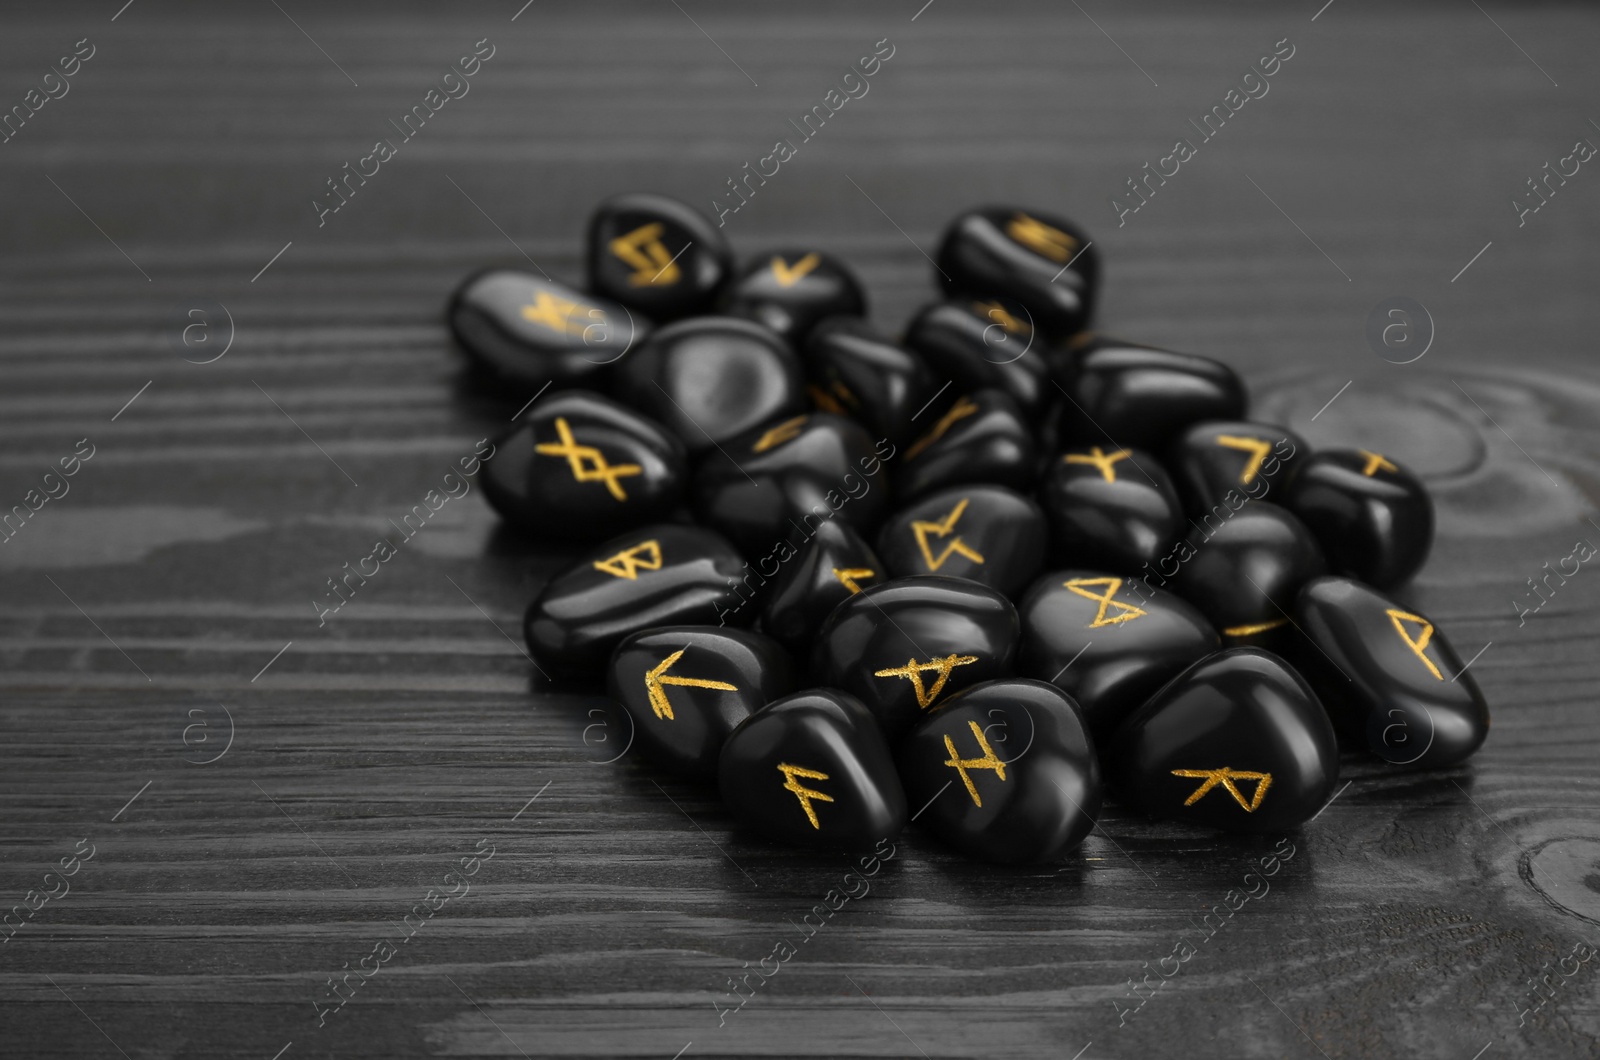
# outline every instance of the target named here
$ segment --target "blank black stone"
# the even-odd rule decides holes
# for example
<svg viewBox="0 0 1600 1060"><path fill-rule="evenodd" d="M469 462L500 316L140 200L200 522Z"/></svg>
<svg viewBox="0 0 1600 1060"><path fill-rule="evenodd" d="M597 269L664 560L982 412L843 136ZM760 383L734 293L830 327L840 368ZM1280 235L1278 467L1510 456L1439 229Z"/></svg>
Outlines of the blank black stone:
<svg viewBox="0 0 1600 1060"><path fill-rule="evenodd" d="M1049 683L1027 680L994 680L962 690L935 707L899 746L897 758L909 805L920 807L917 821L959 852L984 861L1008 865L1055 861L1080 844L1099 815L1102 796L1101 774L1093 745L1072 699Z"/></svg>
<svg viewBox="0 0 1600 1060"><path fill-rule="evenodd" d="M1071 449L1051 461L1039 490L1039 500L1051 527L1053 551L1065 563L1127 574L1137 573L1166 554L1187 531L1182 506L1165 468L1151 455L1141 451L1090 446Z"/></svg>
<svg viewBox="0 0 1600 1060"><path fill-rule="evenodd" d="M1278 656L1251 647L1211 655L1175 678L1122 725L1111 744L1107 774L1120 801L1184 823L1236 832L1273 833L1301 824L1316 815L1332 796L1339 772L1338 742L1324 710L1306 681Z"/></svg>
<svg viewBox="0 0 1600 1060"><path fill-rule="evenodd" d="M1000 295L1026 306L1037 327L1054 339L1065 339L1085 328L1092 318L1099 282L1098 254L1083 231L1060 217L1021 207L993 206L964 212L951 223L942 238L937 257L937 275L949 293L981 298Z"/></svg>
<svg viewBox="0 0 1600 1060"><path fill-rule="evenodd" d="M1042 575L1017 603L1023 631L1017 667L1019 675L1048 681L1075 699L1097 740L1107 740L1117 726L1175 675L1220 648L1218 633L1197 609L1172 593L1151 589L1132 579L1104 571L1070 568Z"/></svg>
<svg viewBox="0 0 1600 1060"><path fill-rule="evenodd" d="M1315 453L1303 462L1281 501L1314 532L1333 571L1359 579L1379 589L1391 589L1407 581L1422 567L1431 549L1435 524L1433 503L1423 483L1403 465L1382 454L1366 450L1326 450Z"/></svg>
<svg viewBox="0 0 1600 1060"><path fill-rule="evenodd" d="M746 827L770 839L798 846L858 850L900 833L906 821L906 802L886 741L868 709L851 696L835 689L812 689L781 699L745 719L724 743L719 762L719 790L726 808Z"/></svg>
<svg viewBox="0 0 1600 1060"><path fill-rule="evenodd" d="M1048 529L1042 512L1034 501L1002 486L968 485L931 493L899 509L885 522L877 538L877 552L894 577L935 574L974 580L1011 596L1036 577L1044 562Z"/></svg>
<svg viewBox="0 0 1600 1060"><path fill-rule="evenodd" d="M715 624L724 613L737 625L750 624L737 610L736 579L743 575L743 559L723 537L701 527L654 523L605 542L556 575L544 587L523 618L525 639L541 671L555 678L600 674L616 645L630 633L658 626Z"/></svg>
<svg viewBox="0 0 1600 1060"><path fill-rule="evenodd" d="M1055 392L1043 351L1045 340L1036 334L1024 311L1013 303L994 298L934 303L921 310L907 328L904 343L923 358L937 381L953 380L952 390L962 394L993 387L1009 393L1029 417L1039 414Z"/></svg>
<svg viewBox="0 0 1600 1060"><path fill-rule="evenodd" d="M866 316L867 306L865 292L851 270L838 259L818 251L791 249L758 256L747 263L731 283L726 296L724 312L757 321L787 341L793 349L802 350L814 325L833 315Z"/></svg>
<svg viewBox="0 0 1600 1060"><path fill-rule="evenodd" d="M614 650L608 668L608 695L625 708L634 725L633 747L644 757L678 775L704 781L715 781L722 743L740 722L767 704L793 691L793 666L787 653L769 637L747 630L714 626L685 625L654 628L627 636Z"/></svg>
<svg viewBox="0 0 1600 1060"><path fill-rule="evenodd" d="M1346 744L1367 749L1389 763L1427 768L1451 766L1473 754L1487 737L1490 721L1487 705L1475 681L1441 630L1426 615L1398 604L1370 588L1347 578L1325 576L1304 586L1295 606L1296 620L1308 641L1296 651L1295 661L1319 695Z"/></svg>
<svg viewBox="0 0 1600 1060"><path fill-rule="evenodd" d="M591 541L667 517L677 506L685 492L687 474L685 449L679 440L657 424L602 395L586 390L557 391L535 403L513 429L496 441L493 455L484 461L482 483L487 498L506 520L521 530L541 538L574 541Z"/></svg>
<svg viewBox="0 0 1600 1060"><path fill-rule="evenodd" d="M641 343L649 331L649 320L613 301L589 295L529 273L501 268L473 273L453 294L446 314L454 341L481 370L521 391L550 384L558 387L591 384L605 375L609 366Z"/></svg>
<svg viewBox="0 0 1600 1060"><path fill-rule="evenodd" d="M1194 423L1207 420L1237 420L1244 417L1247 403L1243 384L1230 367L1204 357L1136 345L1098 335L1081 343L1069 357L1058 361L1057 379L1067 393L1059 432L1063 445L1085 444L1163 452L1170 441Z"/></svg>
<svg viewBox="0 0 1600 1060"><path fill-rule="evenodd" d="M613 384L616 397L666 426L683 441L692 456L701 454L758 425L805 411L803 382L798 359L778 336L754 322L727 317L698 317L677 322L658 331L617 366Z"/></svg>
<svg viewBox="0 0 1600 1060"><path fill-rule="evenodd" d="M693 505L698 519L725 534L748 555L762 557L780 540L800 541L819 522L837 518L868 534L877 528L890 508L890 494L878 448L864 428L850 419L826 413L810 413L767 423L726 441L720 450L704 455L692 484Z"/></svg>
<svg viewBox="0 0 1600 1060"><path fill-rule="evenodd" d="M591 217L586 238L588 288L653 320L665 322L711 311L732 273L732 254L721 232L694 208L669 197L648 193L625 193L602 202Z"/></svg>
<svg viewBox="0 0 1600 1060"><path fill-rule="evenodd" d="M925 424L925 431L901 451L890 472L897 497L905 501L938 489L969 483L991 483L1023 492L1030 491L1038 477L1037 447L1027 420L1014 399L1003 390L987 389L962 395L939 414L926 413L918 419Z"/></svg>
<svg viewBox="0 0 1600 1060"><path fill-rule="evenodd" d="M1154 585L1173 589L1201 611L1222 634L1225 646L1235 646L1236 639L1257 637L1264 632L1283 631L1272 643L1285 644L1292 631L1290 619L1296 594L1305 583L1326 573L1325 561L1309 530L1287 510L1269 503L1246 501L1236 512L1224 507L1222 516L1208 516L1186 536L1176 555L1181 564L1170 586L1157 579Z"/></svg>
<svg viewBox="0 0 1600 1060"><path fill-rule="evenodd" d="M895 446L905 445L919 431L918 423L932 423L948 403L948 393L942 402L935 399L938 386L922 359L887 339L862 317L836 316L823 320L812 329L806 343L803 359L809 397L817 409L857 419L877 438L886 438Z"/></svg>
<svg viewBox="0 0 1600 1060"><path fill-rule="evenodd" d="M902 736L923 712L962 687L1011 675L1019 632L1016 608L1001 593L975 582L936 575L898 579L868 587L841 603L829 616L817 640L812 671L821 683L846 690L867 705L892 741Z"/></svg>

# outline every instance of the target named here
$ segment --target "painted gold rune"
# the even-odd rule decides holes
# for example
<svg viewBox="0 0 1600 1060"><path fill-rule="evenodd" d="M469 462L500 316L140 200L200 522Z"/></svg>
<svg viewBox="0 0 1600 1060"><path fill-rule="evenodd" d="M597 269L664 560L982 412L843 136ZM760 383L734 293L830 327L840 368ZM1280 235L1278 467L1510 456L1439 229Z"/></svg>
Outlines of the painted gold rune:
<svg viewBox="0 0 1600 1060"><path fill-rule="evenodd" d="M998 301L975 302L974 307L979 313L1000 326L1009 334L1022 335L1031 334L1032 328L1028 323L1017 318Z"/></svg>
<svg viewBox="0 0 1600 1060"><path fill-rule="evenodd" d="M929 534L942 538L949 536L969 503L969 498L963 498L943 519L937 522L918 520L912 521L911 528L929 571L938 571L952 553L957 553L980 565L984 563L984 557L966 544L960 536L954 537L936 557L932 552L928 542Z"/></svg>
<svg viewBox="0 0 1600 1060"><path fill-rule="evenodd" d="M946 685L954 668L958 666L979 662L977 655L950 655L923 663L911 658L905 666L875 671L875 677L896 677L908 679L912 684L919 708L926 709L933 704ZM924 685L923 673L934 673L938 675L931 685Z"/></svg>
<svg viewBox="0 0 1600 1060"><path fill-rule="evenodd" d="M1272 781L1271 773L1236 771L1228 767L1214 770L1172 770L1172 775L1191 778L1203 779L1201 786L1194 791L1184 803L1185 807L1192 805L1201 799L1214 788L1221 785L1246 812L1252 812L1259 807ZM1251 799L1247 801L1235 784L1235 780L1254 780L1258 782Z"/></svg>
<svg viewBox="0 0 1600 1060"><path fill-rule="evenodd" d="M581 319L574 321L573 316L577 313L590 314L596 311L590 307L558 296L548 291L538 291L535 304L522 306L521 315L530 322L541 324L557 333L582 335L589 325Z"/></svg>
<svg viewBox="0 0 1600 1060"><path fill-rule="evenodd" d="M774 278L780 286L786 288L794 286L798 281L811 272L821 263L820 255L815 252L809 252L791 266L779 256L774 256L771 260L770 268Z"/></svg>
<svg viewBox="0 0 1600 1060"><path fill-rule="evenodd" d="M670 701L663 686L669 685L727 691L738 691L737 686L722 681L666 675L666 672L686 653L686 647L671 654L655 667L645 674L645 684L649 702L655 715L666 720L674 720L674 715Z"/></svg>
<svg viewBox="0 0 1600 1060"><path fill-rule="evenodd" d="M1423 663L1436 679L1443 681L1442 674L1432 659L1424 652L1431 640L1435 628L1433 624L1420 616L1397 609L1388 609L1386 613L1390 617L1395 629L1411 650ZM1405 622L1416 623L1419 628L1418 635L1414 638L1404 626Z"/></svg>
<svg viewBox="0 0 1600 1060"><path fill-rule="evenodd" d="M838 581L851 591L852 595L861 592L862 586L858 583L862 580L876 578L875 570L864 568L832 568L832 573Z"/></svg>
<svg viewBox="0 0 1600 1060"><path fill-rule="evenodd" d="M660 570L663 562L662 552L658 541L651 539L604 559L593 563L594 568L619 578L630 580L637 580L639 570Z"/></svg>
<svg viewBox="0 0 1600 1060"><path fill-rule="evenodd" d="M766 431L752 447L752 452L757 453L765 452L798 436L808 417L801 415L786 421Z"/></svg>
<svg viewBox="0 0 1600 1060"><path fill-rule="evenodd" d="M1078 245L1077 240L1061 230L1037 220L1026 214L1019 212L1006 224L1005 232L1010 238L1049 259L1064 265L1070 260Z"/></svg>
<svg viewBox="0 0 1600 1060"><path fill-rule="evenodd" d="M534 448L538 454L567 458L574 479L579 482L603 482L616 500L627 501L627 494L617 479L621 477L642 475L642 466L634 464L610 465L600 450L592 446L578 444L565 417L559 417L553 422L560 442L539 444Z"/></svg>
<svg viewBox="0 0 1600 1060"><path fill-rule="evenodd" d="M1242 625L1225 628L1221 631L1225 636L1236 637L1246 637L1275 629L1288 624L1290 620L1285 617L1260 623Z"/></svg>
<svg viewBox="0 0 1600 1060"><path fill-rule="evenodd" d="M943 764L956 769L976 806L982 807L981 799L974 783L967 771L973 769L992 769L1001 781L1006 781L1005 763L999 760L976 721L969 721L968 724L983 753L983 757L975 759L960 759L950 735L944 735L944 743L950 756Z"/></svg>
<svg viewBox="0 0 1600 1060"><path fill-rule="evenodd" d="M1098 628L1130 621L1148 613L1139 607L1119 601L1114 598L1125 579L1118 577L1077 578L1064 582L1063 586L1078 595L1098 603L1099 607L1094 619L1086 628ZM1098 593L1090 591L1090 587L1104 588L1103 592ZM1116 613L1108 617L1109 608L1117 608Z"/></svg>
<svg viewBox="0 0 1600 1060"><path fill-rule="evenodd" d="M799 766L779 762L777 768L785 778L784 789L793 793L799 801L813 828L820 829L820 823L815 810L812 805L812 800L831 803L835 801L831 796L806 787L798 781L802 779L813 780L828 780L829 776L824 773Z"/></svg>
<svg viewBox="0 0 1600 1060"><path fill-rule="evenodd" d="M660 239L666 227L658 222L645 225L612 240L609 245L612 253L636 270L628 277L631 286L673 285L679 280L681 273L673 255Z"/></svg>
<svg viewBox="0 0 1600 1060"><path fill-rule="evenodd" d="M1236 449L1249 453L1250 457L1241 473L1240 482L1247 485L1255 478L1272 447L1270 443L1258 438L1227 435L1218 435L1215 440L1217 445Z"/></svg>
<svg viewBox="0 0 1600 1060"><path fill-rule="evenodd" d="M1131 457L1127 450L1121 449L1109 454L1103 452L1101 448L1097 446L1091 449L1089 453L1066 453L1063 457L1064 463L1089 465L1098 469L1106 482L1114 482L1118 480L1113 466L1121 460Z"/></svg>
<svg viewBox="0 0 1600 1060"><path fill-rule="evenodd" d="M907 450L906 459L912 459L941 438L957 421L977 413L980 408L966 396L962 396L931 429Z"/></svg>
<svg viewBox="0 0 1600 1060"><path fill-rule="evenodd" d="M807 391L813 402L820 410L837 415L849 415L846 406L859 409L860 401L842 381L836 379L831 381L827 389L815 384L807 384Z"/></svg>
<svg viewBox="0 0 1600 1060"><path fill-rule="evenodd" d="M1379 469L1391 472L1398 472L1398 467L1381 454L1365 450L1357 450L1361 455L1365 457L1367 461L1362 474L1372 478Z"/></svg>

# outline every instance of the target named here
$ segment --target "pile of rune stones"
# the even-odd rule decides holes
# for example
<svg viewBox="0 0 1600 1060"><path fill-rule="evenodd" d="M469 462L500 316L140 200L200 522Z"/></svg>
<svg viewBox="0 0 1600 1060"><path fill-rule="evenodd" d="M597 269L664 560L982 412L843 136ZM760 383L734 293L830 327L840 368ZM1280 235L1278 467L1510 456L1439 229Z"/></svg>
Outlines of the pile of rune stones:
<svg viewBox="0 0 1600 1060"><path fill-rule="evenodd" d="M856 850L896 833L913 817L950 847L987 862L1025 863L1055 860L1082 841L1101 811L1103 783L1122 804L1199 827L1273 833L1312 819L1334 793L1342 753L1366 751L1399 766L1447 767L1474 753L1488 733L1487 705L1454 649L1428 618L1387 595L1417 572L1432 546L1434 509L1422 483L1392 456L1360 448L1315 451L1287 428L1250 420L1241 379L1219 361L1108 338L1090 331L1100 265L1082 230L1037 210L994 206L961 214L944 233L935 265L942 292L895 341L869 323L863 286L841 260L805 246L760 254L738 267L722 234L690 206L655 194L625 194L600 204L588 227L584 289L503 267L469 276L448 306L451 333L480 373L508 398L532 400L483 466L485 496L519 533L581 547L582 557L549 580L525 614L525 640L542 673L559 681L599 681L633 719L637 751L672 774L715 784L729 812L756 833L793 844Z"/></svg>

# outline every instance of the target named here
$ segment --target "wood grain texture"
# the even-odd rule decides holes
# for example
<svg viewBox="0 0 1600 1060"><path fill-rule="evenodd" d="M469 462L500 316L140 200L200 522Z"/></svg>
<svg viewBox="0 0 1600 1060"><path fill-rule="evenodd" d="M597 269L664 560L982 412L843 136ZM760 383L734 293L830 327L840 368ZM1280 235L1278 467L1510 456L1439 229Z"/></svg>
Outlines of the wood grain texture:
<svg viewBox="0 0 1600 1060"><path fill-rule="evenodd" d="M860 5L572 5L182 7L115 0L66 13L6 13L0 102L9 107L82 37L97 54L1 152L0 506L9 509L85 436L96 454L0 553L0 887L17 903L83 838L95 854L0 950L0 1053L32 1057L662 1056L1129 1057L1580 1057L1600 1049L1600 964L1586 963L1522 1026L1530 982L1579 942L1600 943L1599 576L1581 572L1521 624L1512 600L1598 526L1600 371L1593 366L1598 177L1586 166L1520 226L1509 199L1595 128L1597 12L1581 5L1205 5ZM1488 745L1465 767L1424 776L1350 760L1347 790L1293 841L1296 856L1124 1024L1116 1007L1273 844L1151 824L1112 807L1080 853L1057 867L1009 871L964 862L912 831L885 867L732 1016L712 1004L842 881L850 862L782 851L737 833L710 793L662 780L625 754L626 724L593 698L536 692L516 628L522 607L563 557L509 538L477 493L450 503L324 628L311 601L519 403L471 389L439 323L445 295L470 268L535 261L554 276L578 279L580 227L596 199L622 189L657 189L703 207L882 37L897 49L878 76L726 224L742 254L803 240L842 254L861 271L880 321L896 328L933 292L925 251L959 208L995 198L1060 210L1088 226L1107 262L1103 326L1116 334L1220 357L1247 374L1258 410L1321 444L1368 444L1424 471L1441 508L1436 554L1404 599L1432 614L1472 664L1496 718ZM451 102L320 228L311 200L483 37L497 48L464 98ZM1296 51L1271 82L1120 228L1108 200L1285 37ZM314 1009L329 976L407 931L400 921L482 839L496 855L322 1027ZM1389 365L1361 337L1371 307L1401 293L1429 307L1438 337L1420 362ZM235 324L234 346L214 364L185 364L172 339L198 298L224 303Z"/></svg>

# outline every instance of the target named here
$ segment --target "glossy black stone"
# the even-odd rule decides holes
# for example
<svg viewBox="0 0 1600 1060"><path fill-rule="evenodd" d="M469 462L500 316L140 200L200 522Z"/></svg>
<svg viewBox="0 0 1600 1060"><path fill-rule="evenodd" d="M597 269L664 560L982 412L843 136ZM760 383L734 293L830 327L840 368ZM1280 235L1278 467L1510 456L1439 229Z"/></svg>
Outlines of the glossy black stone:
<svg viewBox="0 0 1600 1060"><path fill-rule="evenodd" d="M894 577L933 574L969 579L991 587L1009 596L1019 591L1037 575L1044 562L1048 530L1043 513L1033 500L1000 486L974 485L951 488L924 496L895 512L884 524L877 538L877 552Z"/></svg>
<svg viewBox="0 0 1600 1060"><path fill-rule="evenodd" d="M1490 721L1487 705L1473 677L1442 632L1425 615L1395 603L1369 587L1342 577L1324 577L1307 584L1300 592L1295 609L1296 620L1308 640L1296 654L1294 660L1316 690L1342 738L1351 746L1363 747L1392 764L1430 768L1454 765L1474 753L1487 737Z"/></svg>
<svg viewBox="0 0 1600 1060"><path fill-rule="evenodd" d="M1049 367L1042 351L1045 345L1021 307L998 298L934 303L924 308L909 324L903 341L927 363L936 380L953 380L951 391L966 393L988 388L1001 389L1011 395L1029 416L1040 414L1056 391L1050 381Z"/></svg>
<svg viewBox="0 0 1600 1060"><path fill-rule="evenodd" d="M919 417L926 430L902 450L891 471L897 497L906 501L937 489L969 483L992 483L1024 492L1030 490L1037 479L1038 465L1036 443L1027 421L1015 400L1003 390L988 389L962 395L936 416L931 411Z"/></svg>
<svg viewBox="0 0 1600 1060"><path fill-rule="evenodd" d="M921 713L962 687L1010 675L1020 631L1016 610L1007 597L977 582L940 576L923 576L895 580L868 587L846 600L829 615L818 637L813 657L813 673L823 684L846 690L868 705L892 741L905 734Z"/></svg>
<svg viewBox="0 0 1600 1060"><path fill-rule="evenodd" d="M809 413L767 423L725 442L721 450L705 455L696 471L691 489L697 518L725 534L748 555L762 558L781 540L799 541L818 523L837 518L868 534L877 527L889 509L890 496L879 450L865 429L850 419L826 413Z"/></svg>
<svg viewBox="0 0 1600 1060"><path fill-rule="evenodd" d="M1166 461L1186 511L1194 517L1236 506L1240 498L1281 502L1301 463L1312 453L1309 445L1293 432L1276 425L1238 421L1206 421L1190 426L1169 445Z"/></svg>
<svg viewBox="0 0 1600 1060"><path fill-rule="evenodd" d="M724 312L757 321L787 341L794 350L803 348L814 325L833 315L865 316L867 309L866 294L852 271L839 260L817 250L784 250L760 256L748 262L731 283L726 296Z"/></svg>
<svg viewBox="0 0 1600 1060"><path fill-rule="evenodd" d="M1118 725L1175 675L1220 648L1218 633L1198 610L1174 594L1149 587L1131 578L1094 569L1055 570L1039 578L1017 603L1023 631L1017 666L1018 674L1050 682L1075 699L1098 742L1108 739Z"/></svg>
<svg viewBox="0 0 1600 1060"><path fill-rule="evenodd" d="M556 391L536 402L507 434L496 441L493 455L484 461L482 483L486 496L502 517L522 531L551 540L590 541L668 517L684 496L687 476L686 455L682 443L665 429L603 395L583 390Z"/></svg>
<svg viewBox="0 0 1600 1060"><path fill-rule="evenodd" d="M997 680L964 689L935 707L898 747L897 761L909 806L920 807L918 821L955 849L980 860L1008 865L1054 861L1081 843L1097 819L1103 799L1099 765L1091 739L1070 697L1047 683L1029 680Z"/></svg>
<svg viewBox="0 0 1600 1060"><path fill-rule="evenodd" d="M1200 610L1222 634L1225 646L1236 646L1235 641L1282 629L1288 635L1295 596L1306 582L1327 572L1324 560L1308 529L1286 509L1269 503L1246 501L1236 512L1224 505L1221 516L1206 516L1176 548L1175 552L1159 561L1154 586L1171 588ZM1169 558L1180 564L1169 586L1161 576L1169 567Z"/></svg>
<svg viewBox="0 0 1600 1060"><path fill-rule="evenodd" d="M553 577L531 604L524 618L524 636L540 670L557 678L601 672L615 646L630 633L659 626L715 623L724 612L735 625L750 624L737 609L736 579L743 577L743 559L724 538L704 528L656 523L611 539Z"/></svg>
<svg viewBox="0 0 1600 1060"><path fill-rule="evenodd" d="M1270 833L1297 826L1316 815L1333 794L1339 771L1338 744L1328 717L1306 681L1278 656L1251 647L1221 652L1197 663L1169 683L1122 725L1111 743L1107 773L1118 799L1152 814L1190 824L1237 832Z"/></svg>
<svg viewBox="0 0 1600 1060"><path fill-rule="evenodd" d="M591 384L606 373L606 368L640 345L649 331L648 320L618 304L527 273L510 269L490 269L473 274L453 293L446 316L454 340L475 365L494 377L519 389Z"/></svg>
<svg viewBox="0 0 1600 1060"><path fill-rule="evenodd" d="M905 444L918 432L918 422L932 422L948 402L935 399L938 387L923 360L884 337L861 317L837 316L820 321L811 331L805 346L804 363L809 397L818 409L855 418L877 438L886 438L897 447Z"/></svg>
<svg viewBox="0 0 1600 1060"><path fill-rule="evenodd" d="M684 442L691 455L699 455L761 424L803 412L806 404L799 360L774 333L753 322L726 317L698 317L674 323L658 331L617 365L613 382L615 396L666 426Z"/></svg>
<svg viewBox="0 0 1600 1060"><path fill-rule="evenodd" d="M863 588L889 579L881 562L866 541L841 520L832 519L815 526L808 541L782 552L770 566L776 573L761 614L761 629L804 659L808 657L814 639L834 608ZM770 578L769 564L758 564L759 573Z"/></svg>
<svg viewBox="0 0 1600 1060"><path fill-rule="evenodd" d="M1302 461L1281 502L1303 520L1317 538L1332 570L1386 590L1404 583L1422 567L1430 551L1434 534L1434 508L1424 484L1400 463L1381 454L1366 450L1323 450Z"/></svg>
<svg viewBox="0 0 1600 1060"><path fill-rule="evenodd" d="M945 232L937 256L938 277L948 292L978 297L1001 296L1026 306L1037 327L1055 339L1065 339L1085 328L1092 317L1099 284L1098 254L1083 231L1059 217L1020 207L996 206L971 210L957 217Z"/></svg>
<svg viewBox="0 0 1600 1060"><path fill-rule="evenodd" d="M1186 531L1187 525L1179 499L1165 468L1149 453L1113 447L1090 446L1073 448L1055 458L1048 466L1039 490L1039 500L1050 524L1053 550L1066 563L1127 574L1142 573L1142 569L1167 554Z"/></svg>
<svg viewBox="0 0 1600 1060"><path fill-rule="evenodd" d="M674 199L652 193L626 193L602 202L590 219L586 241L588 289L609 298L653 320L664 322L710 312L732 273L733 256L721 232L696 210Z"/></svg>
<svg viewBox="0 0 1600 1060"><path fill-rule="evenodd" d="M783 698L745 719L724 742L719 764L719 788L725 806L744 826L771 839L797 846L860 849L898 834L906 822L906 802L888 745L869 711L856 698L834 689L814 689Z"/></svg>
<svg viewBox="0 0 1600 1060"><path fill-rule="evenodd" d="M710 626L684 625L654 628L627 636L613 652L607 672L608 695L625 708L634 725L633 746L641 755L676 774L704 781L715 781L722 744L737 725L765 705L794 691L794 673L789 655L773 639L748 630Z"/></svg>
<svg viewBox="0 0 1600 1060"><path fill-rule="evenodd" d="M1174 437L1195 423L1206 420L1237 420L1245 416L1246 398L1242 382L1230 367L1204 357L1146 347L1098 336L1083 343L1064 363L1057 377L1069 399L1064 403L1059 435L1063 444L1130 448L1160 453Z"/></svg>

